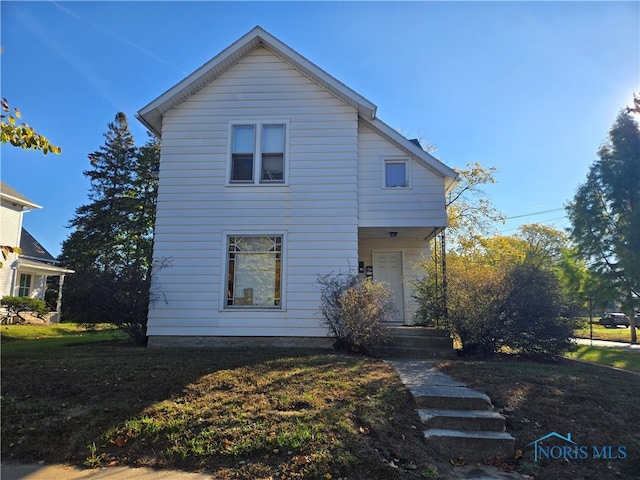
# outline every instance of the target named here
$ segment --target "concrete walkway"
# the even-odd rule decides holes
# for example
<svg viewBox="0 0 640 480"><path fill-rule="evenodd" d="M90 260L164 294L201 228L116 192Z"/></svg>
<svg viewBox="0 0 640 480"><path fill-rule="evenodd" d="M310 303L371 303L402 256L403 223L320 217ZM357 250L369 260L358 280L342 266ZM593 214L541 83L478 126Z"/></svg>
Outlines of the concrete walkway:
<svg viewBox="0 0 640 480"><path fill-rule="evenodd" d="M145 468L113 467L106 468L86 469L64 465L15 464L1 464L0 469L0 479L5 480L130 480L209 480L213 478L210 474L191 473L169 470L156 470Z"/></svg>
<svg viewBox="0 0 640 480"><path fill-rule="evenodd" d="M404 384L408 387L414 397L419 397L435 390L454 396L469 397L490 400L485 394L470 389L462 382L456 380L436 369L431 361L412 359L403 359L401 360L387 360L387 362L395 368ZM521 480L526 477L515 472L505 472L495 466L479 464L474 465L456 466L445 478L452 480Z"/></svg>
<svg viewBox="0 0 640 480"><path fill-rule="evenodd" d="M575 340L577 344L582 345L602 347L617 348L634 351L640 352L640 343L633 344L626 342L609 341L599 340L594 340L582 338L577 338L573 340Z"/></svg>

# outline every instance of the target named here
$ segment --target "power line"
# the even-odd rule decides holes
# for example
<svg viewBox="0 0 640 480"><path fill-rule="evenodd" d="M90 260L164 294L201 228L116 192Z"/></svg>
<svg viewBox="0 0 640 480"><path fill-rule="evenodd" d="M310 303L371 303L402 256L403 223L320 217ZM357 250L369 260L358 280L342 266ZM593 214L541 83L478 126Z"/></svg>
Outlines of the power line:
<svg viewBox="0 0 640 480"><path fill-rule="evenodd" d="M552 209L533 213L514 216L504 218L506 219L504 220L508 220L538 215L542 214L555 212L564 210L564 208L554 208L556 209Z"/></svg>

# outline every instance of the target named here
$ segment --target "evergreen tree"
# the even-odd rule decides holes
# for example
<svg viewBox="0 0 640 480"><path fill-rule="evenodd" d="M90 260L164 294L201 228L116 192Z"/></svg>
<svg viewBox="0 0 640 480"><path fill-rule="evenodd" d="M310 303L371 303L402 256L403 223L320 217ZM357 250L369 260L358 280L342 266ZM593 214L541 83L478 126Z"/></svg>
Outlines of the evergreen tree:
<svg viewBox="0 0 640 480"><path fill-rule="evenodd" d="M636 333L633 327L633 309L638 306L640 295L640 128L629 111L621 111L610 131L608 140L598 151L599 158L591 167L585 183L580 186L572 202L567 208L572 225L571 235L580 254L588 261L591 271L614 286L619 293L619 298L631 318L631 341L636 343Z"/></svg>
<svg viewBox="0 0 640 480"><path fill-rule="evenodd" d="M76 271L65 286L65 300L64 307L67 318L84 323L112 323L118 325L141 344L146 337L146 320L152 259L152 238L155 213L156 183L150 174L159 165L159 142L151 139L141 148L136 148L125 113L117 113L114 122L109 123L104 145L88 156L92 167L83 173L91 180L89 203L78 208L69 226L75 229L63 244L61 259L63 263Z"/></svg>

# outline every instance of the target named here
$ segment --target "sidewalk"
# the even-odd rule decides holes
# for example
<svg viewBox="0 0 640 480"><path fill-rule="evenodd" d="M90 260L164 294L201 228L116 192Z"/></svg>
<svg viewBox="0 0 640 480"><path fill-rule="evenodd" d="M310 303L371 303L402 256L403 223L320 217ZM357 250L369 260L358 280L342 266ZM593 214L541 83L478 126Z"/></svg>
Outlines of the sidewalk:
<svg viewBox="0 0 640 480"><path fill-rule="evenodd" d="M64 465L15 464L14 464L1 464L0 469L0 479L6 480L126 480L212 480L213 476L200 473L192 473L170 470L156 470L145 468L113 467L106 468L86 469Z"/></svg>
<svg viewBox="0 0 640 480"><path fill-rule="evenodd" d="M576 343L580 345L585 345L589 346L591 345L599 347L603 347L618 348L628 350L636 351L640 352L640 344L632 344L628 342L622 342L599 340L594 339L594 340L582 338L575 338Z"/></svg>

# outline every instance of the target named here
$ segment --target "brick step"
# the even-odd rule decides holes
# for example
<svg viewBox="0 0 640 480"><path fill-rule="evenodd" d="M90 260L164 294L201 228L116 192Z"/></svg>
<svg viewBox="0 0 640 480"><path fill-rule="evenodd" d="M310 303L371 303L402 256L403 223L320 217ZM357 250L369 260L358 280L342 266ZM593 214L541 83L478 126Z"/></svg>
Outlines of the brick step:
<svg viewBox="0 0 640 480"><path fill-rule="evenodd" d="M488 410L460 410L438 409L419 409L418 413L423 424L430 429L443 429L464 430L505 432L505 417L494 411Z"/></svg>
<svg viewBox="0 0 640 480"><path fill-rule="evenodd" d="M487 395L467 387L453 386L427 385L417 385L411 388L413 394L416 402L419 407L425 409L469 410L494 410L490 400Z"/></svg>
<svg viewBox="0 0 640 480"><path fill-rule="evenodd" d="M450 429L429 429L424 431L424 437L427 443L435 450L447 458L453 458L462 457L471 462L482 461L499 456L512 458L515 447L515 438L505 432L483 431L466 431Z"/></svg>

